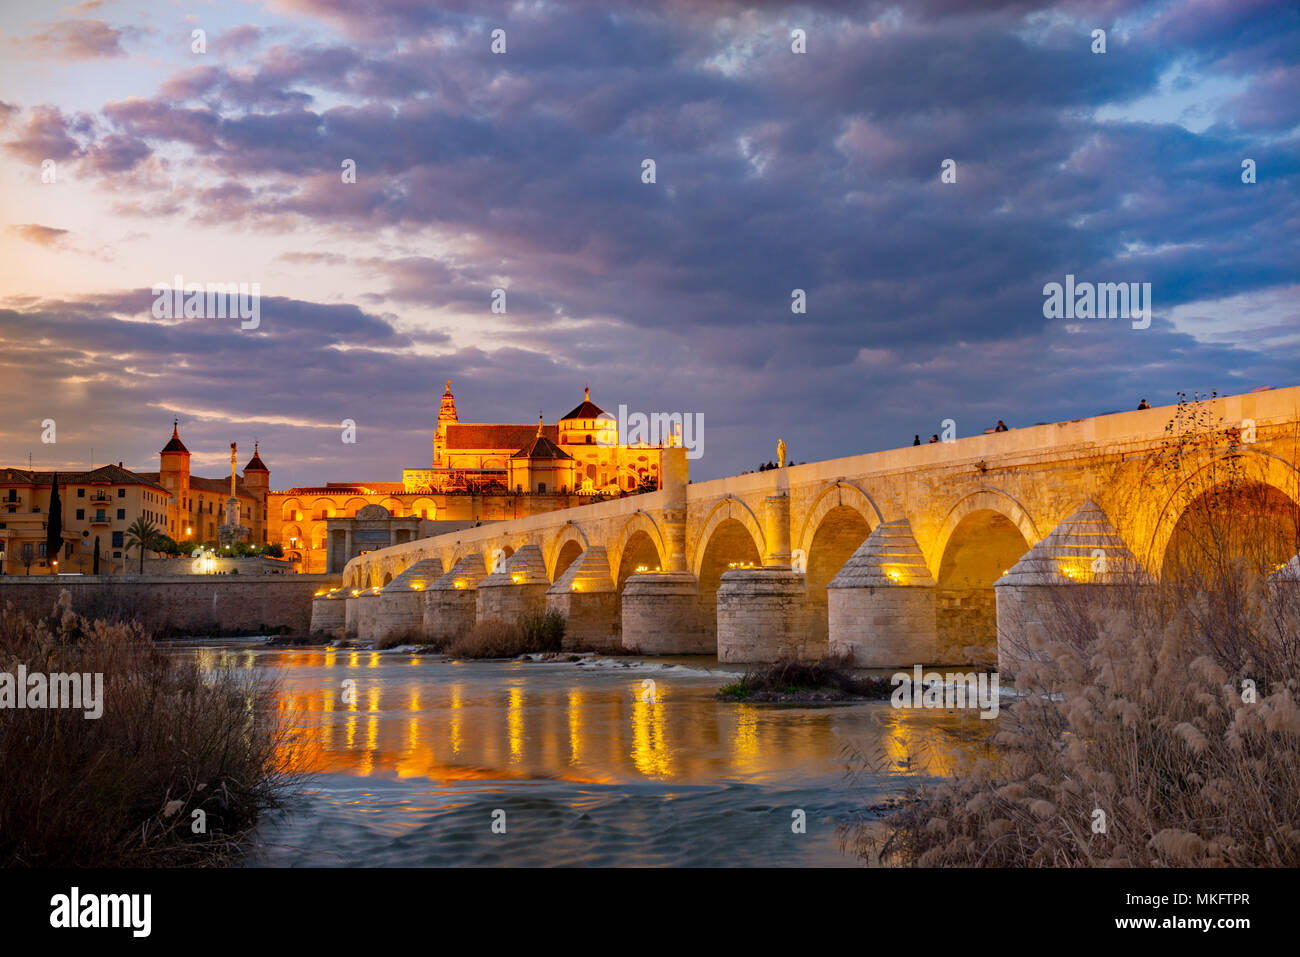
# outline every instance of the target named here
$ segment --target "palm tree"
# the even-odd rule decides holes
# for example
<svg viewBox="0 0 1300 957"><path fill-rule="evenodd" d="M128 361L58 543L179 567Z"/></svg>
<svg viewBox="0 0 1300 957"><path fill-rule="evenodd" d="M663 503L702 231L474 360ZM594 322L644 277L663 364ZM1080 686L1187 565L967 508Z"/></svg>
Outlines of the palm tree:
<svg viewBox="0 0 1300 957"><path fill-rule="evenodd" d="M141 515L125 531L127 553L133 548L138 548L140 556L140 574L143 574L143 568L144 554L146 549L154 550L161 536L161 531Z"/></svg>

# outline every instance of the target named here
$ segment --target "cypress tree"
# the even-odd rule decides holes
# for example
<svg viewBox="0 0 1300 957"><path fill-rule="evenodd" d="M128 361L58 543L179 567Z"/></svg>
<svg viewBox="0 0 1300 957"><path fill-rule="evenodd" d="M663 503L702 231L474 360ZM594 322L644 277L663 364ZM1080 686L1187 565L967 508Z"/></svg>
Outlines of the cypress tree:
<svg viewBox="0 0 1300 957"><path fill-rule="evenodd" d="M58 473L54 472L52 478L49 505L49 513L47 522L46 555L51 575L56 572L55 564L59 559L62 548L62 515L61 502L58 485Z"/></svg>

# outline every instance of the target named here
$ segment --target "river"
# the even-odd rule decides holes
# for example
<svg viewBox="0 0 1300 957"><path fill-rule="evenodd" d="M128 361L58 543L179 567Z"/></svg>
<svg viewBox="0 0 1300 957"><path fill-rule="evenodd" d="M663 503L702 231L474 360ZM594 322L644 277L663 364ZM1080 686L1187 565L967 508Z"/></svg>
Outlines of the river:
<svg viewBox="0 0 1300 957"><path fill-rule="evenodd" d="M204 666L261 669L278 680L279 702L310 741L309 775L286 809L259 826L250 866L853 866L858 861L839 850L835 825L900 793L916 776L948 773L951 745L967 748L990 727L976 717L945 712L895 710L886 702L812 706L753 705L717 701L713 692L739 675L735 668L706 658L589 659L583 662L449 661L439 657L345 649L278 649L241 643L193 648ZM868 755L876 770L848 775L863 764L854 754Z"/></svg>

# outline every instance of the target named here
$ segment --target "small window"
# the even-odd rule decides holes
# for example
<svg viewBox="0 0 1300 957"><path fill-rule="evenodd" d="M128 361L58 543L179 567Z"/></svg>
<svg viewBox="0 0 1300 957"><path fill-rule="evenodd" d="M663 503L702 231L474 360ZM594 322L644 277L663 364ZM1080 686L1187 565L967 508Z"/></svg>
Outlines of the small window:
<svg viewBox="0 0 1300 957"><path fill-rule="evenodd" d="M85 509L76 509L76 519L83 520L85 516Z"/></svg>
<svg viewBox="0 0 1300 957"><path fill-rule="evenodd" d="M546 483L538 483L538 491L543 494L547 492L547 487Z"/></svg>
<svg viewBox="0 0 1300 957"><path fill-rule="evenodd" d="M84 498L86 489L80 487L77 491L77 498Z"/></svg>
<svg viewBox="0 0 1300 957"><path fill-rule="evenodd" d="M121 552L119 551L114 551L113 553L113 557L116 558L120 558L121 556Z"/></svg>
<svg viewBox="0 0 1300 957"><path fill-rule="evenodd" d="M116 509L117 519L122 520L126 519L126 513L125 509Z"/></svg>
<svg viewBox="0 0 1300 957"><path fill-rule="evenodd" d="M125 498L125 488L117 488L117 497L121 498Z"/></svg>
<svg viewBox="0 0 1300 957"><path fill-rule="evenodd" d="M124 541L124 533L121 531L114 531L112 534L112 540L111 544L113 548L122 548ZM115 557L121 557L116 555L115 555Z"/></svg>

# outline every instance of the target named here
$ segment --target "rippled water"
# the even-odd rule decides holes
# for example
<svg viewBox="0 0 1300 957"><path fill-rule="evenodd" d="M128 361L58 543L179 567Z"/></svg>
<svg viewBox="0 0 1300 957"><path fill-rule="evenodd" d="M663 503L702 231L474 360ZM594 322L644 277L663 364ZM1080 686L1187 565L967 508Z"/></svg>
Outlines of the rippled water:
<svg viewBox="0 0 1300 957"><path fill-rule="evenodd" d="M226 647L197 649L207 665L266 669L280 679L281 707L290 710L312 744L311 775L286 812L259 828L260 849L249 863L269 866L853 865L837 847L835 824L900 792L914 773L945 773L944 758L926 746L970 739L988 730L978 719L941 712L900 712L883 703L797 707L726 703L712 697L736 672L707 658L597 659L582 663L454 662L399 653ZM853 751L873 756L883 769L849 780L845 771L861 766ZM806 812L806 834L791 831L796 809ZM504 811L505 833L493 833L494 811ZM355 681L355 701L346 702L347 680Z"/></svg>

